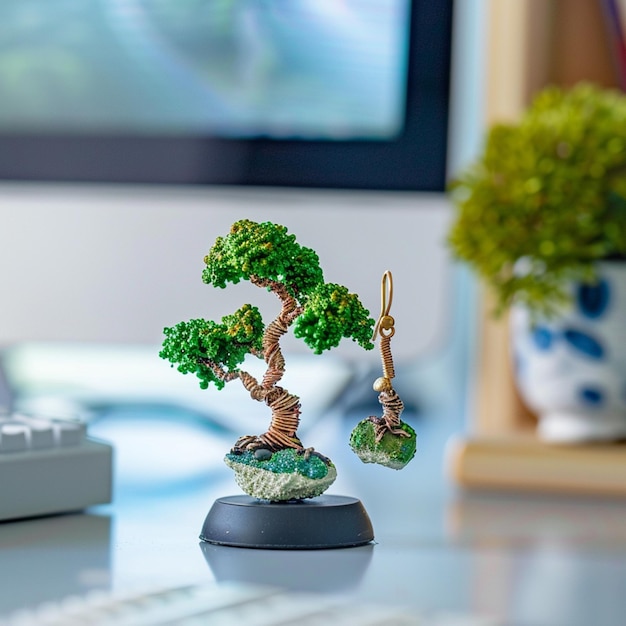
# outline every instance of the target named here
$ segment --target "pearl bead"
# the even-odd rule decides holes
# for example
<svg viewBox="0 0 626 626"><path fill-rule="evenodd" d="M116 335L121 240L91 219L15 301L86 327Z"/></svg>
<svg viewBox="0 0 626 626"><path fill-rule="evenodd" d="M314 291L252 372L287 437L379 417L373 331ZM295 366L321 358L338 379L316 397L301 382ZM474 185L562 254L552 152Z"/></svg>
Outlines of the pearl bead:
<svg viewBox="0 0 626 626"><path fill-rule="evenodd" d="M373 384L373 390L379 392L388 391L392 388L390 379L385 377L379 377Z"/></svg>

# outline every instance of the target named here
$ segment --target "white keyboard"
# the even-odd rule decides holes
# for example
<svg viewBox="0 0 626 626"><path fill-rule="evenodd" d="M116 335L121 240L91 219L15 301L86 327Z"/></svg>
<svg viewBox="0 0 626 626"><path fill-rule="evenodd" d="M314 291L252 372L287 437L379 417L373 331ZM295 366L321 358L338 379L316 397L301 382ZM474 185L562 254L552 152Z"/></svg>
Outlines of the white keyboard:
<svg viewBox="0 0 626 626"><path fill-rule="evenodd" d="M438 615L417 613L406 608L371 604L361 604L332 595L310 594L272 589L237 583L187 586L147 592L134 592L123 594L92 593L82 597L72 597L57 603L48 603L32 610L23 610L0 620L0 626L162 626L166 625L187 626L232 626L236 625L257 626L494 626L501 623L488 618L452 614Z"/></svg>
<svg viewBox="0 0 626 626"><path fill-rule="evenodd" d="M112 489L112 446L86 438L86 427L83 423L12 413L0 414L0 520L14 519L79 510L92 505L111 502Z"/></svg>

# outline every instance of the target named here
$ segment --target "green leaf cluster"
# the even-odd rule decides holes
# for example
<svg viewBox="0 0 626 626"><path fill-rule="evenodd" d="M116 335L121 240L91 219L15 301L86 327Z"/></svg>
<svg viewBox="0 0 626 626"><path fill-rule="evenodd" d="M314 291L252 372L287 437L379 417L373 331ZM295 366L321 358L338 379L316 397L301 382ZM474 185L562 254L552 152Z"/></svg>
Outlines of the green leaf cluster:
<svg viewBox="0 0 626 626"><path fill-rule="evenodd" d="M568 286L571 280L591 280L595 275L595 261L626 256L626 96L617 91L602 89L589 84L580 84L569 90L550 87L541 92L517 124L498 124L490 129L481 155L450 187L457 214L449 235L449 245L456 256L471 265L496 291L500 312L514 302L524 303L535 313L551 314L569 299Z"/></svg>
<svg viewBox="0 0 626 626"><path fill-rule="evenodd" d="M369 318L369 311L363 307L357 295L349 292L346 287L331 283L325 283L317 287L309 296L303 313L298 318L294 326L294 333L296 337L301 338L317 355L327 349L338 346L342 338L351 338L365 349L373 349L373 344L371 340L374 320Z"/></svg>
<svg viewBox="0 0 626 626"><path fill-rule="evenodd" d="M221 323L200 319L195 319L164 329L165 338L159 356L170 361L183 374L194 373L200 381L200 387L206 389L212 382L219 390L224 387L225 382L209 364L217 364L224 373L236 371L238 366L243 362L248 353L261 351L264 327L260 312L256 307L246 304L233 314L223 317Z"/></svg>
<svg viewBox="0 0 626 626"><path fill-rule="evenodd" d="M294 235L289 234L286 227L269 222L259 223L248 220L242 220L233 224L227 236L218 238L204 260L203 282L224 289L228 283L237 283L242 280L252 280L258 285L265 285L283 300L294 299L294 333L318 354L338 345L342 338L352 338L367 350L373 348L371 337L374 322L356 294L352 294L343 286L324 282L317 254L311 249L297 243ZM233 315L224 317L220 323L199 319L183 322L164 330L165 336L160 356L170 361L181 373L194 373L200 380L201 387L206 388L211 382L221 389L249 353L261 355L263 348L263 336L266 331L258 309L250 305L245 305Z"/></svg>
<svg viewBox="0 0 626 626"><path fill-rule="evenodd" d="M308 293L323 281L323 273L320 267L318 255L311 249L298 244L294 235L289 234L286 227L269 222L257 223L250 220L240 220L231 226L230 233L225 237L219 237L204 260L206 265L202 276L205 283L224 288L228 282L236 284L243 279L248 280L253 276L278 282L284 284L292 296L298 299L305 299Z"/></svg>

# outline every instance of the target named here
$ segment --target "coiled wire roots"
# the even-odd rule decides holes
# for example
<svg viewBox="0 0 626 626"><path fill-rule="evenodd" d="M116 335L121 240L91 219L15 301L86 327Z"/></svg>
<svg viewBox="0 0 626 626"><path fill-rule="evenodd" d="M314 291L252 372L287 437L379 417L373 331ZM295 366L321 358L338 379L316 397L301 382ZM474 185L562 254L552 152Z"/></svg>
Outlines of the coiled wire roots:
<svg viewBox="0 0 626 626"><path fill-rule="evenodd" d="M286 448L294 448L298 450L303 450L302 444L296 433L299 424L300 406L299 398L289 393L281 387L277 386L267 390L251 376L247 374L241 378L244 385L254 399L265 402L271 410L272 416L270 426L266 432L258 436L248 435L240 438L235 445L234 449L254 451L259 448L266 448L274 451Z"/></svg>
<svg viewBox="0 0 626 626"><path fill-rule="evenodd" d="M375 439L377 443L382 439L386 432L405 437L409 437L411 435L401 428L401 423L400 416L404 408L404 404L394 389L392 389L382 391L377 398L383 407L383 417L371 416L369 418L373 423L375 427Z"/></svg>

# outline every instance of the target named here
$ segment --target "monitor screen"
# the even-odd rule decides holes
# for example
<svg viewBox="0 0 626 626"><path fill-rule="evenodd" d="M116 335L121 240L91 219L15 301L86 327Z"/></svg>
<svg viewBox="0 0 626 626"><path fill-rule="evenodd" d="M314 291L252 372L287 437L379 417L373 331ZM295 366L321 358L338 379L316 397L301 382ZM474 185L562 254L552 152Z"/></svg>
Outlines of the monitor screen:
<svg viewBox="0 0 626 626"><path fill-rule="evenodd" d="M451 0L159 0L5 0L0 8L0 179L154 183L202 183L371 189L442 190L445 182L451 23Z"/></svg>

